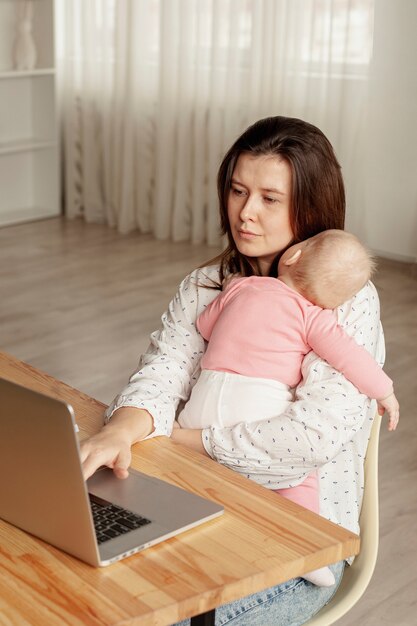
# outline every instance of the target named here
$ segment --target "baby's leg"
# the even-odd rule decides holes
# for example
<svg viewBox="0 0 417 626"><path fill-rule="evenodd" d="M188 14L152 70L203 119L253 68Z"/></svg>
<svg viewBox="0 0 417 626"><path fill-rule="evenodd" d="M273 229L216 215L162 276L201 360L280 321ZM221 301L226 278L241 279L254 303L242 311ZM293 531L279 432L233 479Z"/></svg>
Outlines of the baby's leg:
<svg viewBox="0 0 417 626"><path fill-rule="evenodd" d="M291 488L276 490L279 494L288 499L316 513L319 513L319 499L318 478L316 472L312 472L300 485ZM304 579L318 586L326 587L335 584L335 579L330 569L326 566L303 575Z"/></svg>

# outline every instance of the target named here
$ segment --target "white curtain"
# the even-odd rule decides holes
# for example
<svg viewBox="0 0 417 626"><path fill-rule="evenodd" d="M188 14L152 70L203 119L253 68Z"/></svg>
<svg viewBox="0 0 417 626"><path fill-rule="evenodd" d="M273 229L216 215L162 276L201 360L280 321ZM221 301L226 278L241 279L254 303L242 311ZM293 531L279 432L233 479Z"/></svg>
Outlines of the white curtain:
<svg viewBox="0 0 417 626"><path fill-rule="evenodd" d="M66 212L69 217L83 215L87 221L104 221L124 234L138 228L159 238L219 244L216 175L223 154L242 130L259 117L278 114L300 117L318 125L332 141L342 165L347 184L351 227L366 239L368 226L360 218L366 199L363 161L367 138L367 109L373 38L374 0L73 0L69 2L57 0L60 92L64 123Z"/></svg>

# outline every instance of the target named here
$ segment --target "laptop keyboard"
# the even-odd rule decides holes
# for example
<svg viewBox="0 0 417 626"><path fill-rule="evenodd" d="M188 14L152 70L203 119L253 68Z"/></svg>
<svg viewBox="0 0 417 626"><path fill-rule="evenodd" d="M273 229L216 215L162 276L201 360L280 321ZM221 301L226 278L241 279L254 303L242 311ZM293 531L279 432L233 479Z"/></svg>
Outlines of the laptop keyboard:
<svg viewBox="0 0 417 626"><path fill-rule="evenodd" d="M100 544L130 531L151 523L151 520L143 517L129 510L97 497L89 493L91 509L98 543Z"/></svg>

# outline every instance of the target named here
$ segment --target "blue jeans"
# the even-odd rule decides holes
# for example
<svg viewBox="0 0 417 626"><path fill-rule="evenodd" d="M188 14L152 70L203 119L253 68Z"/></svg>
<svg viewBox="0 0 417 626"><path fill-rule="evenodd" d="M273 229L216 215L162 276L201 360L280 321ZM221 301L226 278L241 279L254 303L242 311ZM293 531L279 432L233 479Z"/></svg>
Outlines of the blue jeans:
<svg viewBox="0 0 417 626"><path fill-rule="evenodd" d="M302 578L295 578L276 586L217 608L215 614L215 626L299 626L303 624L319 611L332 598L340 583L343 575L345 562L342 561L330 566L337 583L331 587L318 587ZM172 626L188 626L191 620L187 619Z"/></svg>

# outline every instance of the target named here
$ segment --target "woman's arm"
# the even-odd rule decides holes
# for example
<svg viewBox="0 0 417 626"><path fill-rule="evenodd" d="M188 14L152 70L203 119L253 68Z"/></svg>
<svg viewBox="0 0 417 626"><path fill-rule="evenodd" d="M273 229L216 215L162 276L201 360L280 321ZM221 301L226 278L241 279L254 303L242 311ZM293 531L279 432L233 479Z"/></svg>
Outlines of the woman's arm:
<svg viewBox="0 0 417 626"><path fill-rule="evenodd" d="M174 428L171 436L172 440L196 451L209 457L203 445L202 440L202 430L198 429L182 428L178 425L178 426Z"/></svg>
<svg viewBox="0 0 417 626"><path fill-rule="evenodd" d="M189 399L190 391L199 375L201 358L205 350L204 340L196 329L196 318L219 293L216 289L209 289L201 286L209 283L210 277L214 280L219 277L216 266L193 271L181 284L174 298L169 304L168 309L161 317L162 327L150 335L150 346L141 358L138 369L130 378L129 383L115 399L106 412L106 422L108 422L116 410L126 406L147 410L153 416L154 426L152 436L163 435L170 436L178 404Z"/></svg>
<svg viewBox="0 0 417 626"><path fill-rule="evenodd" d="M142 357L138 369L131 377L128 385L116 398L106 412L106 424L100 432L81 444L81 455L85 477L89 476L102 464L112 467L118 477L126 477L131 458L130 448L132 444L149 436L170 435L179 401L188 399L192 385L198 377L200 360L205 348L204 340L198 332L195 325L197 317L219 293L216 289L210 289L203 286L218 279L218 269L215 266L194 271L182 282L176 295L170 303L167 311L162 317L162 328L151 335L150 347Z"/></svg>
<svg viewBox="0 0 417 626"><path fill-rule="evenodd" d="M104 465L113 469L117 477L123 479L128 477L128 469L131 463L131 446L135 443L144 439L152 433L154 429L153 418L146 410L129 407L122 407L114 413L113 419L98 433L83 442L80 447L80 455L83 468L84 480L88 479L99 467Z"/></svg>
<svg viewBox="0 0 417 626"><path fill-rule="evenodd" d="M284 413L274 418L247 424L241 423L231 428L213 428L203 430L202 437L205 450L215 459L238 472L270 488L283 488L297 485L307 473L331 461L354 436L360 430L369 410L370 400L362 394L336 370L311 352L304 360L302 368L303 380L296 390L295 400ZM374 356L382 366L385 355L383 337L379 319L379 300L374 286L369 283L353 299L338 309L338 323Z"/></svg>

